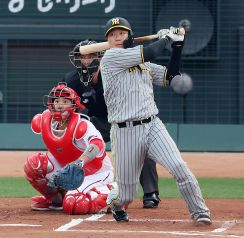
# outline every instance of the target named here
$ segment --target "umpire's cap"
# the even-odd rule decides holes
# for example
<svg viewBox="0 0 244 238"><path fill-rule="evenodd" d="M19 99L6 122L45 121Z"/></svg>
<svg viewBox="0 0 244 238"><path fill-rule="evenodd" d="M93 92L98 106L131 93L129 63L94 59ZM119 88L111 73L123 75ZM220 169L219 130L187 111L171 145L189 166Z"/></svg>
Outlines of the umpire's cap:
<svg viewBox="0 0 244 238"><path fill-rule="evenodd" d="M111 18L106 24L105 29L105 35L107 38L108 33L112 30L116 28L121 28L127 30L128 30L131 35L133 34L132 29L130 24L125 18L119 17L113 17L115 18Z"/></svg>

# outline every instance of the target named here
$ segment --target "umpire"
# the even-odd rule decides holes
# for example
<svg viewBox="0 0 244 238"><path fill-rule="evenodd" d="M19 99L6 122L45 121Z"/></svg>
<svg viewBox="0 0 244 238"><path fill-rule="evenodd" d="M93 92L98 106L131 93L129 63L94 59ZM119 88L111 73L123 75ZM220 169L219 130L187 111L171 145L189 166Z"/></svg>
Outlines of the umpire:
<svg viewBox="0 0 244 238"><path fill-rule="evenodd" d="M107 109L104 98L102 80L100 71L99 66L101 57L102 57L101 53L98 53L81 56L79 52L79 47L83 45L87 45L92 44L97 42L90 40L85 40L76 45L69 55L70 61L77 69L66 74L65 73L64 80L69 87L75 90L81 99L81 102L86 106L87 110L85 113L89 116L91 121L100 132L102 135L105 142L110 141L110 130L111 126L108 122L107 115ZM156 168L156 163L150 159L146 159L140 176L140 182L144 192L143 201L143 208L157 208L160 201L159 195L158 180L158 176Z"/></svg>

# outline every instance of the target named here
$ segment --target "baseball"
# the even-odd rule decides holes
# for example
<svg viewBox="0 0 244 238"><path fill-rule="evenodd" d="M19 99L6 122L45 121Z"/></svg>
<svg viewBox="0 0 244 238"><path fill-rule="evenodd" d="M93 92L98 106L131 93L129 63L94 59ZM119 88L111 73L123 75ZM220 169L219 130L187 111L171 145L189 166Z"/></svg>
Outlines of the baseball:
<svg viewBox="0 0 244 238"><path fill-rule="evenodd" d="M193 86L192 80L190 76L184 73L180 74L182 75L178 75L173 78L171 82L171 86L175 93L182 95L184 95L188 93L192 90Z"/></svg>

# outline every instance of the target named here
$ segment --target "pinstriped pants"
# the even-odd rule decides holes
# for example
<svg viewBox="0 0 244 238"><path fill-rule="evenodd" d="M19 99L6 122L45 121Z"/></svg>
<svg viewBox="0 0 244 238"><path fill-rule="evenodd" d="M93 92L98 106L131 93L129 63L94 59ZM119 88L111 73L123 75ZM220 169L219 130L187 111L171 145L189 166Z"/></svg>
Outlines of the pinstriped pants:
<svg viewBox="0 0 244 238"><path fill-rule="evenodd" d="M119 210L126 204L131 202L136 195L136 190L144 160L147 157L155 161L164 167L175 179L180 192L186 203L190 214L193 216L200 213L210 215L210 211L206 206L200 190L199 185L196 179L181 156L179 151L175 143L169 134L161 120L157 117L150 122L142 125L120 128L115 124L112 125L111 132L111 146L115 169L115 181L118 183L119 195L120 200L113 204L114 208Z"/></svg>

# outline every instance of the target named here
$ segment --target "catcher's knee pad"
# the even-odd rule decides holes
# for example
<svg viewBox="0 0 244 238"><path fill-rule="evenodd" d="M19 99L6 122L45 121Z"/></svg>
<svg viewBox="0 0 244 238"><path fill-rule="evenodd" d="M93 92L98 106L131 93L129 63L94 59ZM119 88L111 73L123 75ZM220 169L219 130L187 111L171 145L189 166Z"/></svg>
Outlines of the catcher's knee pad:
<svg viewBox="0 0 244 238"><path fill-rule="evenodd" d="M55 189L50 188L47 186L48 180L45 176L47 176L45 175L53 170L53 166L49 161L47 155L42 153L37 153L27 158L24 166L24 170L26 179L28 180L35 189L45 196L51 196L56 193Z"/></svg>
<svg viewBox="0 0 244 238"><path fill-rule="evenodd" d="M68 194L64 197L63 204L63 211L69 214L93 214L101 212L104 210L106 211L107 203L106 204L107 195L108 197L107 192L103 193L99 191L95 188L94 188L85 193L86 194L80 192L75 194Z"/></svg>
<svg viewBox="0 0 244 238"><path fill-rule="evenodd" d="M48 179L46 178L46 174L50 173L54 168L50 161L49 160L46 154L41 153L37 153L27 158L24 167L25 177L35 189L43 195L44 195L46 199L50 199L54 205L55 204L61 205L64 195L63 196L64 191L60 191L56 188L52 188L47 185L48 183Z"/></svg>
<svg viewBox="0 0 244 238"><path fill-rule="evenodd" d="M24 170L26 178L26 179L32 183L42 184L45 179L46 174L51 172L54 168L52 164L49 160L46 154L40 153L38 153L31 156L27 157L26 161L24 165Z"/></svg>
<svg viewBox="0 0 244 238"><path fill-rule="evenodd" d="M99 189L94 188L89 191L88 191L86 195L89 197L91 202L90 213L98 213L103 211L104 209L106 212L107 205L106 200L108 196L108 192L106 192L110 190L106 189L107 190L103 191L104 188L102 187L101 189L97 188ZM106 187L107 189L107 186Z"/></svg>
<svg viewBox="0 0 244 238"><path fill-rule="evenodd" d="M68 194L64 197L63 202L63 209L65 213L72 214L77 214L75 215L82 214L88 214L90 210L90 200L85 194L78 192L80 193L72 194Z"/></svg>

